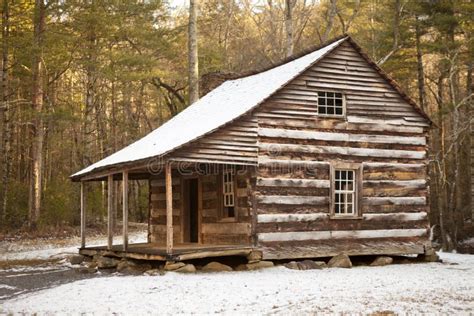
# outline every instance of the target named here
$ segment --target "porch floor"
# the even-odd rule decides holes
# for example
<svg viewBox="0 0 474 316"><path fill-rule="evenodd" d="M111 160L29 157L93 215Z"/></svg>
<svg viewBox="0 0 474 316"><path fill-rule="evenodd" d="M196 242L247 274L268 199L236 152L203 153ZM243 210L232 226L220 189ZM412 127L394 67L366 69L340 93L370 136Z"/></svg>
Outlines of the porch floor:
<svg viewBox="0 0 474 316"><path fill-rule="evenodd" d="M126 258L142 260L148 260L165 261L169 260L178 261L204 258L209 257L236 256L248 256L254 248L249 245L215 245L211 244L183 243L175 244L171 255L166 254L166 245L158 243L138 243L134 244L129 244L127 251L123 251L123 245L113 245L112 249L108 250L106 246L88 246L79 249L79 253L83 255L92 256L97 254L111 257Z"/></svg>

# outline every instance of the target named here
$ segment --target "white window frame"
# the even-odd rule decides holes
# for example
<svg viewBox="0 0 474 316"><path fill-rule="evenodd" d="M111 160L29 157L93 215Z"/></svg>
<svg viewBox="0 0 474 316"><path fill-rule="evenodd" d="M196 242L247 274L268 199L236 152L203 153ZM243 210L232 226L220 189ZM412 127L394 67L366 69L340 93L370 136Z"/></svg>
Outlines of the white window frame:
<svg viewBox="0 0 474 316"><path fill-rule="evenodd" d="M222 172L221 184L222 194L222 200L220 204L220 221L235 221L237 218L235 203L235 179L236 171L233 166L224 166ZM233 208L233 216L228 216L227 208Z"/></svg>
<svg viewBox="0 0 474 316"><path fill-rule="evenodd" d="M361 219L362 217L361 205L362 197L362 190L363 172L361 163L351 163L337 162L331 164L330 173L330 188L331 186L330 195L330 218L354 218ZM336 171L349 171L353 172L353 185L352 190L345 190L340 187L339 189L336 189ZM351 194L352 198L352 213L336 213L336 194ZM347 205L347 199L343 205Z"/></svg>
<svg viewBox="0 0 474 316"><path fill-rule="evenodd" d="M346 114L346 101L345 94L341 92L333 91L317 91L317 106L318 116L330 117L341 118L345 118ZM326 108L326 113L328 108L333 107L334 109L334 113L332 114L325 113L321 113L320 108L320 98L322 98L326 100L326 105L323 106ZM341 114L336 114L336 99L341 100L342 112ZM329 106L327 105L327 101L328 99L332 99L334 100L334 104L333 106ZM332 92L333 96L334 97L328 97L327 94ZM341 95L339 96L341 97L336 97L337 94ZM325 94L324 96L321 94Z"/></svg>

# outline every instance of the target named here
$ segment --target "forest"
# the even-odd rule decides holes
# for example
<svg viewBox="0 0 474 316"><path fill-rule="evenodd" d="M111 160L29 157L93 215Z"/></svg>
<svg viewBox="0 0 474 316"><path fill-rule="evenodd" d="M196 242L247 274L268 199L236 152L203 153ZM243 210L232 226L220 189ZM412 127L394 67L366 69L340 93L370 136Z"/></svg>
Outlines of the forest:
<svg viewBox="0 0 474 316"><path fill-rule="evenodd" d="M445 250L456 249L469 230L474 213L471 183L474 123L473 114L474 2L459 0L202 0L180 1L150 0L2 0L0 139L0 231L7 232L78 226L80 216L79 185L70 181L69 175L118 150L158 127L208 91L214 80L275 64L285 58L345 33L350 34L379 66L392 76L433 120L430 138L430 218L432 230ZM106 210L105 183L95 183L88 193L88 225L100 225L105 222ZM144 222L148 215L148 183L135 181L130 198L130 216L133 221Z"/></svg>

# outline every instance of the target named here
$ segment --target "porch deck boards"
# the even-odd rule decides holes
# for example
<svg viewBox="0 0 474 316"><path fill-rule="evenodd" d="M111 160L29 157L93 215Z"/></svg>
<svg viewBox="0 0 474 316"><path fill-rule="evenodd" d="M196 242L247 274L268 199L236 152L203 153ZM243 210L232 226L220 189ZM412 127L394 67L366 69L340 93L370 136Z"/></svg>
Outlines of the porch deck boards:
<svg viewBox="0 0 474 316"><path fill-rule="evenodd" d="M210 257L233 256L247 256L252 252L253 247L249 245L206 245L194 243L187 243L175 244L171 255L166 254L166 245L159 243L137 243L135 244L129 244L127 251L123 251L123 245L113 245L110 250L105 246L89 246L80 248L79 253L83 255L93 256L97 254L105 256L121 258L126 258L142 260L155 260L160 261L173 260L178 261L196 259Z"/></svg>

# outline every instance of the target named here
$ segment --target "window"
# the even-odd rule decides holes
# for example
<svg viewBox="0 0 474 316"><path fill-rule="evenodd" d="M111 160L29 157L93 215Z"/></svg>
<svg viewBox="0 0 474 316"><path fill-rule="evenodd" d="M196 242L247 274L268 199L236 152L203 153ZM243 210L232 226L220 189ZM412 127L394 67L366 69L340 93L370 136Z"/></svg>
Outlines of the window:
<svg viewBox="0 0 474 316"><path fill-rule="evenodd" d="M344 106L343 97L342 93L330 92L322 92L317 92L318 96L318 115L340 116L344 116Z"/></svg>
<svg viewBox="0 0 474 316"><path fill-rule="evenodd" d="M338 162L331 165L331 217L355 217L359 218L361 214L359 207L361 198L362 186L362 165L359 163L348 163Z"/></svg>
<svg viewBox="0 0 474 316"><path fill-rule="evenodd" d="M335 190L334 213L336 215L355 215L355 170L335 170Z"/></svg>
<svg viewBox="0 0 474 316"><path fill-rule="evenodd" d="M225 167L223 171L222 178L223 207L222 216L224 218L235 218L235 208L234 185L234 169Z"/></svg>

